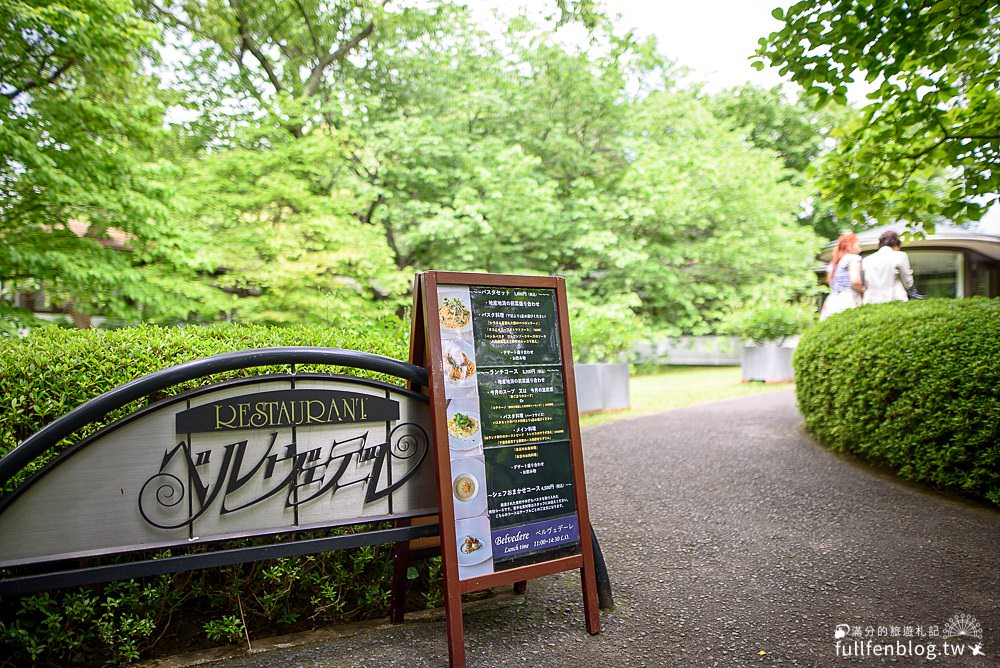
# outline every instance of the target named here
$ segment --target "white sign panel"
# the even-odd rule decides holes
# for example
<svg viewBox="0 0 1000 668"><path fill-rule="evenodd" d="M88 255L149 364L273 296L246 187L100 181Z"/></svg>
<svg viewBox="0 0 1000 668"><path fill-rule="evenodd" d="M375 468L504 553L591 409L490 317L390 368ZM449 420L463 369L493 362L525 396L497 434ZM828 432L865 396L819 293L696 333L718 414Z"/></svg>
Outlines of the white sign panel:
<svg viewBox="0 0 1000 668"><path fill-rule="evenodd" d="M430 514L437 512L435 469L430 441L429 408L424 398L391 385L351 378L308 376L262 377L213 386L163 401L129 416L67 451L5 502L0 512L0 566L126 551Z"/></svg>

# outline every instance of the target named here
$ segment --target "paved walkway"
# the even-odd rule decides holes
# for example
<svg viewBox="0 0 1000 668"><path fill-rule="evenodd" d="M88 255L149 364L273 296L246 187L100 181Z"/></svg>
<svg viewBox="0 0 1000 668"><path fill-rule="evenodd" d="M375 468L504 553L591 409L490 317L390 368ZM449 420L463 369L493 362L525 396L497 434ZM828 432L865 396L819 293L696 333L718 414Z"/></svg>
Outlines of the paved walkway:
<svg viewBox="0 0 1000 668"><path fill-rule="evenodd" d="M588 429L583 433L591 513L611 574L618 608L602 615L604 633L590 638L583 627L578 575L566 573L531 582L527 595L464 614L469 667L534 666L826 666L849 662L836 654L834 635L838 624L874 629L873 643L926 651L932 643L937 659L864 657L851 665L1000 666L1000 512L912 486L821 448L807 437L791 390L688 408ZM351 637L320 641L316 635L304 644L231 658L213 665L234 667L313 666L360 668L366 666L443 666L448 661L442 615L433 614L397 627L371 626ZM941 657L943 628L958 613L974 616L982 628L981 656L971 656L971 642L962 643L966 657ZM854 648L850 634L840 647Z"/></svg>

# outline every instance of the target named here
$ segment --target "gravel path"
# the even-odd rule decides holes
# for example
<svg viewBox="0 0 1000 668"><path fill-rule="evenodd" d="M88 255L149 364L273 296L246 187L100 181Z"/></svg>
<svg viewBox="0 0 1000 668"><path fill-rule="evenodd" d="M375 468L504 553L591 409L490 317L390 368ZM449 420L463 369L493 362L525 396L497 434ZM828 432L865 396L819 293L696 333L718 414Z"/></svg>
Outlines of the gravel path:
<svg viewBox="0 0 1000 668"><path fill-rule="evenodd" d="M611 573L617 608L602 614L603 634L591 638L584 630L578 575L567 573L530 582L526 597L505 597L464 615L468 666L475 668L518 666L602 667L607 666L738 666L925 665L1000 666L1000 512L909 485L817 446L804 431L791 390L693 407L592 428L583 432L592 519ZM233 657L211 665L231 667L290 667L443 666L448 662L442 615L425 615L398 627L369 625L347 638L297 640L303 644ZM872 643L909 647L933 644L939 656L932 662L923 657L846 659L836 654L834 635L837 624L873 629ZM982 627L982 656L955 657L941 657L943 628L958 613L973 615ZM854 646L849 635L841 647Z"/></svg>

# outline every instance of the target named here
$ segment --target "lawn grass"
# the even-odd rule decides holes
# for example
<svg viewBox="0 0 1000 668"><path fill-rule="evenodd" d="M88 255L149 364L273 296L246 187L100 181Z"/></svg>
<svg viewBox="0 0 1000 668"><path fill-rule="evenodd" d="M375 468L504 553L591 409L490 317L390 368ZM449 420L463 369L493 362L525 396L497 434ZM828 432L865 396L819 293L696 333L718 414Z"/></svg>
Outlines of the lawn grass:
<svg viewBox="0 0 1000 668"><path fill-rule="evenodd" d="M622 411L590 414L581 417L581 426L590 426L696 404L752 395L792 388L792 383L768 384L756 382L742 383L741 367L705 367L671 366L653 374L633 376L630 381L630 409Z"/></svg>

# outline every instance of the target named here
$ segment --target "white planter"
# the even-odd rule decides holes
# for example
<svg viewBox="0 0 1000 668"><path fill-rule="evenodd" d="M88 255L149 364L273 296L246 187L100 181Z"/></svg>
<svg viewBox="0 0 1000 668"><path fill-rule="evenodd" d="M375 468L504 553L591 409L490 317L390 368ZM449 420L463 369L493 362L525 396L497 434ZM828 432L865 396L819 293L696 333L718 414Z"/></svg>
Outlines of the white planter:
<svg viewBox="0 0 1000 668"><path fill-rule="evenodd" d="M747 342L743 345L741 358L742 376L744 381L784 382L793 381L792 357L797 339L793 342L789 341L782 342L772 341L759 344L751 342Z"/></svg>
<svg viewBox="0 0 1000 668"><path fill-rule="evenodd" d="M655 341L637 343L633 349L635 361L642 363L651 363L669 365L734 366L740 364L740 338L733 336L702 335L704 336L681 336Z"/></svg>
<svg viewBox="0 0 1000 668"><path fill-rule="evenodd" d="M584 413L599 411L627 409L629 405L629 364L601 364L574 364L574 372L576 383L578 411Z"/></svg>

